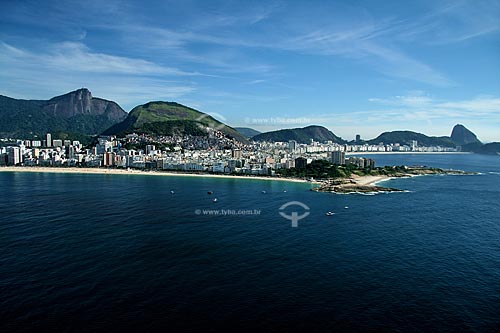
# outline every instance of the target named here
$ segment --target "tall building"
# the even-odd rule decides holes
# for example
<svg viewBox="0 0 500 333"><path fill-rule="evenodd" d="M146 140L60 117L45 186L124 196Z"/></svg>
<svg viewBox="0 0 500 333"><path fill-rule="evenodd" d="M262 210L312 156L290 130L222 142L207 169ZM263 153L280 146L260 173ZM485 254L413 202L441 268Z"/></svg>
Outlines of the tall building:
<svg viewBox="0 0 500 333"><path fill-rule="evenodd" d="M416 149L418 146L418 141L416 140L412 140L411 143L412 150L416 150Z"/></svg>
<svg viewBox="0 0 500 333"><path fill-rule="evenodd" d="M52 137L50 133L47 133L46 136L46 143L47 147L52 147Z"/></svg>
<svg viewBox="0 0 500 333"><path fill-rule="evenodd" d="M66 157L69 159L73 159L75 156L75 151L74 147L70 145L71 146L65 146Z"/></svg>
<svg viewBox="0 0 500 333"><path fill-rule="evenodd" d="M233 149L232 152L232 158L237 159L241 159L241 150L239 149Z"/></svg>
<svg viewBox="0 0 500 333"><path fill-rule="evenodd" d="M345 152L341 151L333 151L335 152L331 152L331 162L334 164L341 165L345 165Z"/></svg>
<svg viewBox="0 0 500 333"><path fill-rule="evenodd" d="M21 163L21 149L18 147L9 147L8 150L7 163L9 165L16 165L20 163Z"/></svg>
<svg viewBox="0 0 500 333"><path fill-rule="evenodd" d="M112 166L114 165L115 153L109 152L105 152L103 155L103 165L106 166Z"/></svg>
<svg viewBox="0 0 500 333"><path fill-rule="evenodd" d="M289 140L288 147L290 151L294 152L296 149L297 145L297 141L293 140Z"/></svg>
<svg viewBox="0 0 500 333"><path fill-rule="evenodd" d="M300 169L305 168L307 164L307 159L302 157L299 157L295 159L295 168Z"/></svg>
<svg viewBox="0 0 500 333"><path fill-rule="evenodd" d="M146 154L149 154L155 151L156 149L155 145L146 145Z"/></svg>

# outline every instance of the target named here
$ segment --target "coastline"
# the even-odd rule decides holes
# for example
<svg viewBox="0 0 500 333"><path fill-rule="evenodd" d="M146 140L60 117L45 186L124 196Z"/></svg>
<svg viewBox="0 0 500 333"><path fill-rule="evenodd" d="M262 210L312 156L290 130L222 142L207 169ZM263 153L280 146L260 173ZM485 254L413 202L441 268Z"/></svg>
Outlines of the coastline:
<svg viewBox="0 0 500 333"><path fill-rule="evenodd" d="M399 192L404 192L404 190L394 188L390 188L379 185L380 182L392 179L400 178L401 177L396 177L384 175L369 175L363 176L353 175L349 178L338 180L332 180L324 182L318 187L312 189L313 191L320 192L326 192L342 194L361 193L376 193Z"/></svg>
<svg viewBox="0 0 500 333"><path fill-rule="evenodd" d="M371 175L366 176L362 176L352 175L351 178L356 181L356 184L362 186L373 186L382 181L388 180L395 177L384 176L386 175L371 176Z"/></svg>
<svg viewBox="0 0 500 333"><path fill-rule="evenodd" d="M154 171L147 171L132 169L116 169L94 168L49 167L31 167L23 166L19 167L8 166L4 167L0 167L0 172L19 172L42 173L55 173L78 174L93 174L116 175L138 175L161 176L197 177L212 178L237 179L277 181L281 181L301 183L318 183L316 182L311 182L305 179L289 178L269 177L249 175L249 176L238 175L210 174L204 174L184 172Z"/></svg>
<svg viewBox="0 0 500 333"><path fill-rule="evenodd" d="M175 177L200 177L205 178L238 179L276 181L315 184L313 185L320 185L310 190L320 192L351 193L403 192L403 190L381 186L379 183L388 180L393 179L413 177L424 175L441 174L467 174L466 172L453 170L438 170L428 169L402 173L395 175L365 175L361 176L354 174L347 178L319 180L309 180L297 178L289 178L270 176L269 177L254 175L237 175L198 173L183 172L161 171L148 171L133 169L82 168L72 167L48 167L26 166L5 166L0 168L0 172L53 173L82 174L119 175L135 175Z"/></svg>
<svg viewBox="0 0 500 333"><path fill-rule="evenodd" d="M329 192L346 194L349 193L371 193L404 192L404 190L379 185L380 182L392 179L405 178L427 175L448 175L446 174L463 175L475 174L477 173L458 170L447 170L432 168L408 168L402 171L398 171L392 174L367 175L361 176L353 174L350 178L343 178L331 179L324 182L318 187L311 190L321 192Z"/></svg>
<svg viewBox="0 0 500 333"><path fill-rule="evenodd" d="M432 155L453 155L470 154L474 154L471 152L410 152L372 152L366 152L360 151L358 152L347 152L345 156L352 155L392 155L390 154L395 155L399 154L404 155L425 155L423 154Z"/></svg>

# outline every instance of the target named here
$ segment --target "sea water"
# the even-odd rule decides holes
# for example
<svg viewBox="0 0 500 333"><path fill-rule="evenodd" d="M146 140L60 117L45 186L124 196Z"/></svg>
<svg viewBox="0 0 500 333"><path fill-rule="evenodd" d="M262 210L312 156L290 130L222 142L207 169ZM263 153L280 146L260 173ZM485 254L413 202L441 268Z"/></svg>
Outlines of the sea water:
<svg viewBox="0 0 500 333"><path fill-rule="evenodd" d="M41 331L186 329L210 331L224 327L302 331L311 329L403 331L500 331L500 156L415 154L411 155L374 155L378 165L423 165L480 172L470 176L425 176L385 181L382 185L404 189L408 192L371 195L319 193L311 191L312 184L274 181L165 176L0 172L0 329ZM303 216L293 228L290 218L293 213Z"/></svg>

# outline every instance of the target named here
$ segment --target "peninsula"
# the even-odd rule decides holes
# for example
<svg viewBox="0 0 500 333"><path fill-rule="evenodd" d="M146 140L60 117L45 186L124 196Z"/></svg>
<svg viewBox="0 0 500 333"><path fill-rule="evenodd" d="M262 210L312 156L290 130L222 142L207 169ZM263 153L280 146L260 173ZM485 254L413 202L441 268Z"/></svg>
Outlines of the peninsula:
<svg viewBox="0 0 500 333"><path fill-rule="evenodd" d="M404 166L396 166L394 167L385 167L372 170L367 174L360 175L359 173L354 173L349 177L340 177L328 179L321 182L319 186L310 190L320 192L327 192L347 194L350 193L370 193L393 192L403 192L404 190L395 188L379 186L377 182L395 178L402 178L426 175L471 175L477 173L458 170L452 170L436 168L432 168L421 166L410 167Z"/></svg>

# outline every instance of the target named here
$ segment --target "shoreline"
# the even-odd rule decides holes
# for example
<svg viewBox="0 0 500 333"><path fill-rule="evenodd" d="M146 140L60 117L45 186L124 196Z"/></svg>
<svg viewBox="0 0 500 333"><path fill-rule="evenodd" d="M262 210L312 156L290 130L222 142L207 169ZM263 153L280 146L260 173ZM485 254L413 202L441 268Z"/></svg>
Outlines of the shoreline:
<svg viewBox="0 0 500 333"><path fill-rule="evenodd" d="M399 155L397 154L406 155L426 155L424 154L433 155L455 155L470 154L474 154L471 152L372 152L374 151L369 152L365 152L359 151L361 152L346 152L346 156L349 155L376 155L380 154L381 155Z"/></svg>
<svg viewBox="0 0 500 333"><path fill-rule="evenodd" d="M7 166L5 167L0 167L0 172L17 172L40 173L55 173L78 174L92 174L115 175L138 175L161 176L197 177L212 178L235 179L265 180L270 181L284 181L288 182L317 184L318 182L314 181L312 182L304 179L292 178L288 178L257 176L252 175L246 176L242 175L210 174L204 174L184 172L154 171L147 171L132 169L116 169L94 168L52 167L35 167L21 166L19 167Z"/></svg>
<svg viewBox="0 0 500 333"><path fill-rule="evenodd" d="M331 179L324 182L318 187L311 190L321 192L329 192L345 194L352 193L377 193L398 192L402 192L406 191L396 188L386 187L379 184L380 182L393 179L406 178L428 175L446 175L450 174L459 175L477 174L473 172L467 172L459 170L447 170L431 168L416 168L403 171L399 171L393 174L366 175L362 176L353 174L350 178Z"/></svg>

